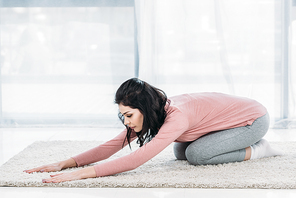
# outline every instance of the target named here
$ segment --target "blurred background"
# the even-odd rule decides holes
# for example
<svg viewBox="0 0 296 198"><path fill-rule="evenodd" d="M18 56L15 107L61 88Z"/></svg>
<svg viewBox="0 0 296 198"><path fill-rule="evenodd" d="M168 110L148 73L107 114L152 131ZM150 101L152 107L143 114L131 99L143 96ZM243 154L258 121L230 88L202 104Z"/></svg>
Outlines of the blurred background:
<svg viewBox="0 0 296 198"><path fill-rule="evenodd" d="M137 77L165 91L168 96L185 93L210 91L221 92L255 99L268 108L273 128L296 128L296 0L176 0L55 0L0 0L0 127L113 127L122 124L117 117L118 109L114 102L114 94L121 83L132 77Z"/></svg>

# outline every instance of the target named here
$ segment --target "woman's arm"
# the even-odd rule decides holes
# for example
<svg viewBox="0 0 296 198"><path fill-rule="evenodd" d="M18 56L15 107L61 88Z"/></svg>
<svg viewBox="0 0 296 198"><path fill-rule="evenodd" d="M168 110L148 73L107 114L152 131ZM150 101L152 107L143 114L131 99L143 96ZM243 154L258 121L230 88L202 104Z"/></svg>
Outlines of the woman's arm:
<svg viewBox="0 0 296 198"><path fill-rule="evenodd" d="M51 164L45 165L35 168L23 171L27 173L40 172L54 172L62 170L67 168L81 166L89 164L106 159L107 158L122 148L123 142L125 138L126 132L126 130L123 130L120 134L111 140L90 150L73 157L66 160ZM131 139L135 139L136 135L137 134L132 134ZM124 145L124 147L127 143L127 140Z"/></svg>
<svg viewBox="0 0 296 198"><path fill-rule="evenodd" d="M161 127L158 133L152 140L128 155L104 163L100 163L94 166L98 178L99 177L111 175L124 172L132 170L140 166L148 161L158 154L179 137L188 129L189 125L187 117L182 114L182 112L176 110L174 114L167 117L165 123Z"/></svg>
<svg viewBox="0 0 296 198"><path fill-rule="evenodd" d="M72 157L75 161L78 167L90 164L107 159L111 156L117 152L122 149L122 147L127 145L128 143L126 140L124 144L122 143L124 142L126 135L127 132L126 129L119 134L114 138L94 148L80 154ZM133 141L136 137L136 133L132 131L131 137L131 141Z"/></svg>

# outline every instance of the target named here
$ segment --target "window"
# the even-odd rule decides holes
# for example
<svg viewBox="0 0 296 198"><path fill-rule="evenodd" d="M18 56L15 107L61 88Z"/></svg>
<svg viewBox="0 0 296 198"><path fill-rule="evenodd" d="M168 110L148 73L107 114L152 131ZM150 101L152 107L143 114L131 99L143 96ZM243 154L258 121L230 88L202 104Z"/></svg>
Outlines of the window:
<svg viewBox="0 0 296 198"><path fill-rule="evenodd" d="M8 1L0 1L0 9L1 63L1 126L33 125L61 125L65 124L80 125L113 124L118 121L117 116L117 107L114 103L114 93L122 81L135 75L134 10L134 2L130 0L115 0L109 1L103 0L69 1L48 0L44 1L26 0L12 0Z"/></svg>

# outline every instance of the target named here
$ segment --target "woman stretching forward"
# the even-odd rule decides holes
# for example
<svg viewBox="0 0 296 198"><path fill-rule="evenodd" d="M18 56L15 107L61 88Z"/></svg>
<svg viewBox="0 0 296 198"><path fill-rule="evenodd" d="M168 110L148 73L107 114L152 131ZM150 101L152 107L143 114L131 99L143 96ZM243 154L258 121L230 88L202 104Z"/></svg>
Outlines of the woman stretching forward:
<svg viewBox="0 0 296 198"><path fill-rule="evenodd" d="M281 155L281 153L272 149L267 141L261 138L265 135L269 127L269 116L265 107L256 101L247 98L232 96L220 93L201 93L185 94L172 97L168 99L163 91L152 86L147 83L136 78L133 78L123 83L116 92L115 101L119 108L119 116L126 127L120 134L113 139L88 151L64 161L39 167L29 170L25 170L26 173L59 171L66 168L86 165L106 159L121 149L132 141L138 138L137 143L140 143L140 148L130 154L114 160L81 169L73 172L54 175L47 179L43 179L44 183L54 183L96 177L111 175L135 169L155 156L173 142L177 142L174 145L174 153L177 159L182 160L188 160L189 163L195 165L218 164L233 162L240 162L246 160Z"/></svg>

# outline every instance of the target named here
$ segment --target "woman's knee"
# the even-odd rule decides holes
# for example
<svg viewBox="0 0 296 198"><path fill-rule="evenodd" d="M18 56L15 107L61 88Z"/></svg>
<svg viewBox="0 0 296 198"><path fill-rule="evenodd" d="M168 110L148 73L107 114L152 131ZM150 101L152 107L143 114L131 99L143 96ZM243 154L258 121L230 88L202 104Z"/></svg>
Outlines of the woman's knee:
<svg viewBox="0 0 296 198"><path fill-rule="evenodd" d="M199 148L193 145L189 145L186 150L185 153L185 155L189 163L193 165L204 165L208 164L208 157L205 153L203 149L199 149Z"/></svg>
<svg viewBox="0 0 296 198"><path fill-rule="evenodd" d="M254 143L260 140L267 132L269 128L269 122L270 124L269 115L267 112L265 115L256 119L251 126L246 126L253 131L252 137L256 140L255 141Z"/></svg>
<svg viewBox="0 0 296 198"><path fill-rule="evenodd" d="M179 160L185 160L187 159L185 155L185 151L188 146L191 142L187 142L181 143L177 142L175 143L174 144L174 153L175 157Z"/></svg>

